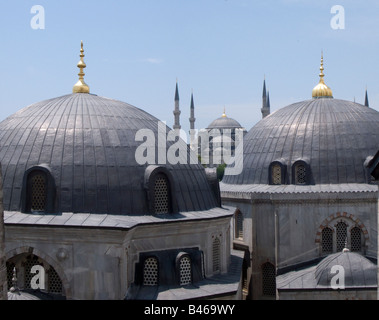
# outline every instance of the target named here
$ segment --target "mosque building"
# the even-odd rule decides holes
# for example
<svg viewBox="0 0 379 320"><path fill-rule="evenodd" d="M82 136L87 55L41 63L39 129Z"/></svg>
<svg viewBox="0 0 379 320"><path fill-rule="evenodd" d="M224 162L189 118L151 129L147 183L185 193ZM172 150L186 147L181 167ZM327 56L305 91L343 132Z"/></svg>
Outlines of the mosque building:
<svg viewBox="0 0 379 320"><path fill-rule="evenodd" d="M0 123L0 162L2 167L4 227L0 223L0 295L6 296L6 288L12 288L8 294L9 299L70 299L79 300L102 299L204 299L217 298L240 299L242 295L241 272L244 253L232 248L230 223L235 208L221 205L218 181L213 174L207 172L198 161L176 164L162 162L158 157L159 153L179 144L187 151L188 160L196 156L181 139L174 144L166 140L164 145L145 143L136 139L137 132L143 127L157 137L159 120L142 110L126 103L92 94L84 79L84 51L82 42L79 64L79 80L73 88L72 94L35 103L20 110ZM153 152L155 162L142 164L136 158L140 147ZM172 129L165 127L166 134Z"/></svg>
<svg viewBox="0 0 379 320"><path fill-rule="evenodd" d="M233 247L245 251L243 277L248 299L376 299L377 280L378 222L378 186L373 177L378 176L379 125L379 112L369 107L367 93L365 105L334 98L332 91L324 82L324 66L322 57L319 82L312 92L312 99L295 103L268 114L267 99L262 108L263 118L244 136L243 155L236 160L243 169L241 173L233 175L227 166L223 180L220 184L222 204L237 208L232 223ZM329 267L336 261L344 268L346 278L346 290L334 290L330 285L331 278Z"/></svg>

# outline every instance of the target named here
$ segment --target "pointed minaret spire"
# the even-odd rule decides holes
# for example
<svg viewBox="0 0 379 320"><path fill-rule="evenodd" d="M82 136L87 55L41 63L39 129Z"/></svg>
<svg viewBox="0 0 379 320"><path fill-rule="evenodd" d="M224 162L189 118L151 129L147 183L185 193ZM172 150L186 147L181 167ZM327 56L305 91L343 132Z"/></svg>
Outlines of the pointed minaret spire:
<svg viewBox="0 0 379 320"><path fill-rule="evenodd" d="M262 115L262 119L268 116L270 113L269 96L267 95L266 82L264 77L263 89L262 98L262 106L261 111Z"/></svg>
<svg viewBox="0 0 379 320"><path fill-rule="evenodd" d="M89 93L90 91L89 86L85 83L84 78L85 73L84 73L83 69L86 68L86 65L83 59L84 57L83 41L81 41L80 60L77 66L80 70L79 74L79 81L74 85L73 89L73 93Z"/></svg>
<svg viewBox="0 0 379 320"><path fill-rule="evenodd" d="M190 126L190 130L194 130L195 128L195 120L196 120L194 112L194 106L193 91L191 94L190 114L190 119L189 117Z"/></svg>
<svg viewBox="0 0 379 320"><path fill-rule="evenodd" d="M173 113L175 118L175 122L173 128L173 129L178 130L182 129L181 128L180 121L180 116L181 112L179 108L179 94L178 85L178 81L176 81L175 101L175 108Z"/></svg>
<svg viewBox="0 0 379 320"><path fill-rule="evenodd" d="M366 87L365 98L365 104L363 104L367 107L369 107L369 103L368 96L367 88Z"/></svg>

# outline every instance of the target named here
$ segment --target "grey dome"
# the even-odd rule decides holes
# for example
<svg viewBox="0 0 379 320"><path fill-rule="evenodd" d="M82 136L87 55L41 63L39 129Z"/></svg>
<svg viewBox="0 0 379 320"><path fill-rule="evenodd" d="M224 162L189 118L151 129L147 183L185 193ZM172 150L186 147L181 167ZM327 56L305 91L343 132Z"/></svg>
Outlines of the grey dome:
<svg viewBox="0 0 379 320"><path fill-rule="evenodd" d="M234 119L224 116L215 120L209 125L207 129L233 129L242 128L242 127L239 122Z"/></svg>
<svg viewBox="0 0 379 320"><path fill-rule="evenodd" d="M140 109L126 103L90 94L70 94L31 105L17 112L0 123L0 160L3 175L4 211L21 211L23 181L26 170L34 166L48 167L55 182L56 202L57 211L79 213L142 214L148 213L148 198L144 177L147 165L139 165L135 158L136 149L142 142L135 141L135 134L140 129L151 129L157 138L158 119ZM209 184L203 168L200 164L163 165L172 176L174 195L178 211L195 211L206 210L217 206L217 201ZM158 148L156 143L156 161L158 157ZM188 155L189 160L189 148L185 145ZM166 143L165 153L170 144Z"/></svg>
<svg viewBox="0 0 379 320"><path fill-rule="evenodd" d="M287 168L285 182L290 184L291 168L297 160L302 160L309 164L311 172L311 184L367 183L369 178L364 163L368 156L373 156L379 149L379 112L360 104L342 100L326 98L320 98L296 103L278 110L256 124L245 136L243 146L243 157L238 158L236 166L243 167L242 173L238 175L228 175L228 167L222 182L230 184L269 184L269 167L272 162L279 161Z"/></svg>
<svg viewBox="0 0 379 320"><path fill-rule="evenodd" d="M335 266L342 267L344 272L345 287L377 287L377 268L375 264L363 256L357 253L348 251L329 255L318 264L315 271L315 276L317 283L317 285L330 287L332 279L338 272L331 269Z"/></svg>

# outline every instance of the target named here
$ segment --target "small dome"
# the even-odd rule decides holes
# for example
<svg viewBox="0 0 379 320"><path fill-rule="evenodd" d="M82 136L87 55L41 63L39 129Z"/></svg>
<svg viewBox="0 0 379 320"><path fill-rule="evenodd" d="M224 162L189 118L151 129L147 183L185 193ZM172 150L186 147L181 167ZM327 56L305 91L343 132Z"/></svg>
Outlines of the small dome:
<svg viewBox="0 0 379 320"><path fill-rule="evenodd" d="M224 110L223 116L215 120L209 125L207 129L233 129L242 128L241 124L237 121L234 119L227 117Z"/></svg>
<svg viewBox="0 0 379 320"><path fill-rule="evenodd" d="M334 266L343 267L345 283L345 287L368 287L377 285L377 268L375 264L363 256L357 253L345 250L345 251L330 255L324 259L316 266L315 277L318 285L330 287L332 278L336 275L337 272L331 271Z"/></svg>

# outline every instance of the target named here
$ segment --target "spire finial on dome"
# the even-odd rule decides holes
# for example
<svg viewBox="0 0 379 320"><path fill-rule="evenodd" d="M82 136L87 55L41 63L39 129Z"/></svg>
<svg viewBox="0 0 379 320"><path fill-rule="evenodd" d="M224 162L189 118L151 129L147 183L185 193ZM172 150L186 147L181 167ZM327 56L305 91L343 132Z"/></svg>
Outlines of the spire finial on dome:
<svg viewBox="0 0 379 320"><path fill-rule="evenodd" d="M323 52L321 52L321 60L320 71L319 78L320 76L319 84L316 86L314 88L312 92L312 97L315 98L333 98L332 90L325 84L324 79L324 65Z"/></svg>
<svg viewBox="0 0 379 320"><path fill-rule="evenodd" d="M83 71L84 68L86 68L86 65L83 59L84 57L83 41L81 41L80 60L77 66L80 70L79 74L79 81L74 85L73 89L73 93L89 93L90 91L89 86L85 83L84 78L85 73Z"/></svg>
<svg viewBox="0 0 379 320"><path fill-rule="evenodd" d="M226 110L224 105L224 110L222 116L224 118L228 117L226 115Z"/></svg>

